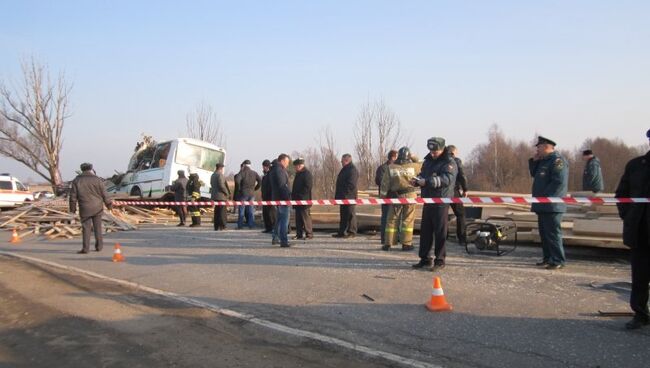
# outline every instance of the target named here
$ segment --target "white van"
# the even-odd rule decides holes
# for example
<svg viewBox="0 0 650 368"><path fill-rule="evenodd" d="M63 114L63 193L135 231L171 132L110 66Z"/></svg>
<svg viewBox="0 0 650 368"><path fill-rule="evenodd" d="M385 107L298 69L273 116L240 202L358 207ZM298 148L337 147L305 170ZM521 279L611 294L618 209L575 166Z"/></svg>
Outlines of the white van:
<svg viewBox="0 0 650 368"><path fill-rule="evenodd" d="M0 208L13 208L25 203L26 202L30 202L34 200L33 194L30 192L28 187L24 185L16 178L7 173L0 174Z"/></svg>
<svg viewBox="0 0 650 368"><path fill-rule="evenodd" d="M172 140L159 143L147 140L136 147L136 151L131 158L126 173L114 176L111 180L112 185L107 186L108 193L156 199L162 198L167 199L173 198L173 194L168 192L168 188L177 178L177 170L184 170L187 178L192 173L197 173L204 184L201 189L201 197L210 198L210 178L217 163L224 163L226 153L224 149L204 141L188 138L178 138Z"/></svg>

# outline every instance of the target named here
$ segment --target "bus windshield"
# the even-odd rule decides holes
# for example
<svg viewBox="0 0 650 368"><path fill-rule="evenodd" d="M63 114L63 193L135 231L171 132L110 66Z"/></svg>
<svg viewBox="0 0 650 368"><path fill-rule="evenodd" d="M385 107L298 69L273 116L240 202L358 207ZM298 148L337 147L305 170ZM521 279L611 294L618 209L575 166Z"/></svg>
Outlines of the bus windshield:
<svg viewBox="0 0 650 368"><path fill-rule="evenodd" d="M185 165L198 168L209 171L213 171L217 163L223 163L224 159L224 152L219 151L208 148L181 142L180 141L177 151L175 162L181 165Z"/></svg>

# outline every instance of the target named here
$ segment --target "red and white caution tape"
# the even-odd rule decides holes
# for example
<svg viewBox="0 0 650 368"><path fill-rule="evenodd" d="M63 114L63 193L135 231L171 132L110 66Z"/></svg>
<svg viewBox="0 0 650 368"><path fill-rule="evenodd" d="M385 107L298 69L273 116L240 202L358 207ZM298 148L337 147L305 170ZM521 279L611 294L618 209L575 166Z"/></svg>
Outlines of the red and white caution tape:
<svg viewBox="0 0 650 368"><path fill-rule="evenodd" d="M319 200L294 200L272 201L217 201L183 202L141 201L114 201L112 205L117 206L135 205L140 206L202 206L206 207L213 206L261 206L302 205L324 206L343 205L370 205L393 204L452 204L456 203L469 204L529 204L538 203L593 204L642 203L650 203L650 198L623 198L601 197L457 197L453 198L382 198L345 199L337 200L333 199Z"/></svg>

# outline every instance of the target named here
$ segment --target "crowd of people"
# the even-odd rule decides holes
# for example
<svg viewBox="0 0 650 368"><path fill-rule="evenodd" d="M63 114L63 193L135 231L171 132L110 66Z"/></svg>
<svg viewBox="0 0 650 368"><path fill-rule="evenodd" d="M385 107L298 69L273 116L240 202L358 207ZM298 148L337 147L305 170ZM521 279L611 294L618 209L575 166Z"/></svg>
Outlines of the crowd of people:
<svg viewBox="0 0 650 368"><path fill-rule="evenodd" d="M422 198L441 198L464 197L468 195L468 185L456 146L448 145L443 137L433 137L427 140L428 153L420 163L407 147L389 151L387 161L377 168L375 180L381 198L416 198L418 189ZM235 177L234 193L231 192L224 175L224 164L217 164L210 181L211 199L215 201L239 200L251 202L260 188L262 200L311 200L314 179L302 158L291 160L287 154L282 153L274 161L264 160L262 177L252 169L250 161L244 161ZM632 288L630 303L635 316L625 327L635 329L650 324L648 305L650 277L650 213L648 204L618 203L619 214L624 223L623 235L625 244L631 248ZM70 196L70 211L75 212L79 206L83 235L83 248L79 253L88 253L91 231L95 233L95 250L102 250L101 214L105 205L110 209L111 203L101 182L94 173L90 164L85 163L81 165L82 173L73 181ZM539 136L535 155L529 159L530 174L533 179L532 192L533 197L563 197L567 196L569 167L565 158L555 149L556 143L547 137ZM421 217L418 262L412 265L414 269L437 271L445 267L449 211L449 204L423 204ZM542 247L542 259L536 265L551 270L564 268L566 260L562 239L561 222L567 206L563 203L532 203L531 210L537 214ZM404 251L413 250L413 234L415 207L411 204L392 204L381 206L381 249L387 251L400 242ZM650 150L646 155L630 160L616 190L616 197L650 197ZM263 206L264 233L272 234L271 244L283 247L291 247L288 237L290 210L289 205ZM336 181L335 199L357 199L359 174L349 153L341 157L341 168ZM186 178L184 171L178 171L178 178L171 187L176 201L199 200L202 183L195 173ZM591 150L584 150L583 155L586 162L583 177L583 190L598 193L604 189L599 160ZM356 205L340 205L339 229L333 236L341 239L354 238L357 233ZM313 239L313 229L309 205L295 205L296 233L293 239ZM185 226L187 213L191 216L192 226L201 226L199 206L178 206L179 226ZM253 206L238 206L237 228L255 228ZM452 208L457 220L457 237L460 242L466 242L464 207L456 203ZM227 229L226 205L216 205L214 211L214 231ZM292 162L296 175L291 186L287 169ZM650 140L650 129L645 136Z"/></svg>

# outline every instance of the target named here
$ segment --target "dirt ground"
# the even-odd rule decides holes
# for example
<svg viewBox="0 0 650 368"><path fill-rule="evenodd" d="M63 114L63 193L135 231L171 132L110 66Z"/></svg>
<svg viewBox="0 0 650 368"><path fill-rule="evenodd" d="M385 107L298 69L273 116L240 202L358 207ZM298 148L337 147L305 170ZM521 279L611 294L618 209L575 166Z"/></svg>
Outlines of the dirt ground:
<svg viewBox="0 0 650 368"><path fill-rule="evenodd" d="M254 367L373 367L390 366L384 362L345 351L334 351L332 347L271 331L201 309L190 307L168 299L88 277L51 269L0 256L0 367Z"/></svg>

